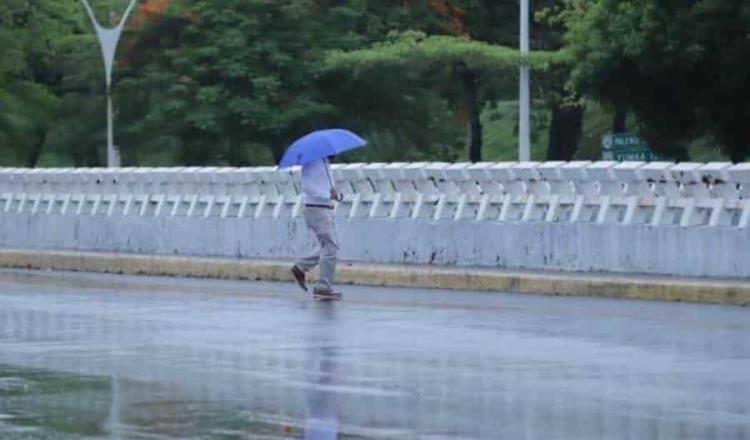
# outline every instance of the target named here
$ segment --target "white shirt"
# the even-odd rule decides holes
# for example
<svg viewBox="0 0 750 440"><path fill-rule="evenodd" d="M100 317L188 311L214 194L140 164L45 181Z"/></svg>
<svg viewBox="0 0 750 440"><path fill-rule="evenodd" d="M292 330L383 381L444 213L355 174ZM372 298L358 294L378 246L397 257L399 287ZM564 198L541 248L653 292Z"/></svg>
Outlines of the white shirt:
<svg viewBox="0 0 750 440"><path fill-rule="evenodd" d="M330 170L326 159L319 159L302 166L302 187L305 204L315 204L320 205L333 206L333 202L331 199L331 190L333 186L332 178L330 174Z"/></svg>

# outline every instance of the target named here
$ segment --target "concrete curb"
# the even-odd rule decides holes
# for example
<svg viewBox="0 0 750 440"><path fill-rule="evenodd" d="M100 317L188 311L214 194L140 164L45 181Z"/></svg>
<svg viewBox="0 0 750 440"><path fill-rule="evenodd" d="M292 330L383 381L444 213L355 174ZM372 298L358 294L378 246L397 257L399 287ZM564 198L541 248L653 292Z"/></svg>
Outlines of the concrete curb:
<svg viewBox="0 0 750 440"><path fill-rule="evenodd" d="M505 292L553 295L600 297L727 304L750 306L750 280L724 280L612 275L506 271L489 269L427 266L354 264L340 263L337 272L338 282L344 284ZM281 261L246 260L214 258L60 251L0 250L0 267L112 273L118 274L259 280L268 281L291 281L289 262Z"/></svg>

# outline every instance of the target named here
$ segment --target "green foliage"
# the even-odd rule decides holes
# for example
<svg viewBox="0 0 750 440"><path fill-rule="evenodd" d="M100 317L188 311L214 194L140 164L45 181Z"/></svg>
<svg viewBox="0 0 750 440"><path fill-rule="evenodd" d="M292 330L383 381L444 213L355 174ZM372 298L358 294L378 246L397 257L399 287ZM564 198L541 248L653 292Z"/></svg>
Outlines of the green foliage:
<svg viewBox="0 0 750 440"><path fill-rule="evenodd" d="M290 141L312 129L333 126L352 128L380 141L365 153L376 159L382 157L395 159L437 154L449 158L459 141L461 130L449 121L452 117L446 102L437 93L418 86L423 78L384 68L364 76L366 83L321 68L326 50L363 47L380 37L379 32L403 21L399 8L374 2L314 8L310 1L288 0L278 2L239 0L229 1L176 2L169 15L141 30L139 41L164 41L163 35L173 36L158 52L148 51L143 55L133 49L140 47L138 39L132 42L126 56L132 63L132 72L120 82L119 89L127 90L128 102L122 107L122 117L131 120L129 132L122 134L129 144L146 147L123 152L128 162L141 162L157 144L178 150L171 156L181 163L268 164L277 160Z"/></svg>
<svg viewBox="0 0 750 440"><path fill-rule="evenodd" d="M564 51L548 52L535 50L525 60L519 50L448 35L437 35L429 36L421 32L408 31L400 33L391 32L385 42L377 43L370 48L351 51L331 51L326 58L325 68L332 70L349 70L357 77L368 71L380 71L390 69L430 76L441 85L445 96L453 102L465 102L453 105L456 110L465 112L471 132L468 159L474 161L482 160L482 121L479 113L489 97L478 84L493 82L489 79L511 69L516 70L523 63L528 63L534 70L545 70L551 66L564 64L568 58ZM436 78L435 71L449 73ZM436 83L425 78L424 83ZM462 84L458 91L455 84Z"/></svg>
<svg viewBox="0 0 750 440"><path fill-rule="evenodd" d="M279 158L285 144L298 135L317 126L334 110L319 99L313 85L316 47L308 48L314 27L309 19L309 2L305 0L272 1L260 0L207 0L179 3L182 15L190 18L181 21L178 30L181 37L154 60L146 60L143 70L147 75L124 82L123 86L135 92L139 89L151 90L151 94L139 97L147 103L148 112L143 116L148 123L141 125L143 138L157 126L162 127L162 136L166 132L179 149L178 158L183 163L222 163L234 165L260 163ZM158 27L146 31L161 32Z"/></svg>
<svg viewBox="0 0 750 440"><path fill-rule="evenodd" d="M566 0L566 7L561 16L568 28L567 39L575 61L572 73L572 82L579 91L599 101L635 112L641 131L659 153L668 157L686 158L689 140L709 134L719 140L727 153L735 160L742 160L750 153L748 120L750 113L750 66L750 3L727 0L710 0L699 2L636 0Z"/></svg>
<svg viewBox="0 0 750 440"><path fill-rule="evenodd" d="M451 66L460 62L465 63L469 69L499 71L511 68L518 68L524 61L534 70L545 70L551 65L565 63L568 59L566 51L532 51L525 61L519 50L453 36L443 35L429 36L421 32L410 31L402 33L391 33L386 41L375 45L371 48L347 52L339 51L331 51L326 59L326 65L332 69L354 68L352 69L375 68L383 66L397 66L427 70L434 68L435 64Z"/></svg>
<svg viewBox="0 0 750 440"><path fill-rule="evenodd" d="M345 160L396 161L424 159L443 160L454 160L461 148L464 130L457 121L448 101L436 90L424 87L425 79L417 72L406 72L397 68L362 71L356 78L340 73L322 75L318 83L326 100L339 110L337 122L361 132L370 142L367 149L344 156Z"/></svg>
<svg viewBox="0 0 750 440"><path fill-rule="evenodd" d="M479 150L486 160L514 159L517 147L517 71L522 62L533 67L532 157L544 160L546 147L577 144L559 153L566 157L599 158L600 135L611 129L613 115L630 113L630 128L639 131L663 157L715 159L724 154L741 161L750 152L750 100L750 3L733 0L704 0L700 2L640 0L541 0L533 2L532 51L525 61L518 52L518 3L478 0L171 0L166 10L151 8L151 15L135 13L119 47L114 73L115 135L126 165L245 165L274 163L291 140L312 129L336 126L354 129L370 140L370 148L345 156L344 160L466 160ZM105 104L102 62L97 40L79 0L1 0L0 5L0 165L44 166L49 165L99 166L105 161ZM105 25L118 20L129 0L92 0L98 19ZM581 111L582 118L558 118L571 108ZM139 0L139 8L164 1Z"/></svg>
<svg viewBox="0 0 750 440"><path fill-rule="evenodd" d="M72 34L75 24L73 9L77 2L70 0L43 0L32 2L17 0L8 0L0 4L0 80L0 152L3 163L35 166L40 158L52 127L59 117L60 108L60 87L64 73L62 69L64 55L63 48L67 38Z"/></svg>

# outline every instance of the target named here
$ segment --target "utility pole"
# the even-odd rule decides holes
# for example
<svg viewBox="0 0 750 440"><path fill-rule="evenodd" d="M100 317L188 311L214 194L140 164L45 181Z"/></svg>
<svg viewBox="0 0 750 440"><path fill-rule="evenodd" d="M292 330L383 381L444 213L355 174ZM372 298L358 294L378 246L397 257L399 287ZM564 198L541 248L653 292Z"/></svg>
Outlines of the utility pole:
<svg viewBox="0 0 750 440"><path fill-rule="evenodd" d="M88 0L81 0L95 29L100 44L105 70L105 84L107 100L107 167L119 167L121 164L119 152L113 141L113 116L112 93L112 72L116 50L125 23L128 17L136 3L136 0L131 1L118 24L113 27L104 27L99 24L89 3Z"/></svg>
<svg viewBox="0 0 750 440"><path fill-rule="evenodd" d="M520 67L519 94L519 147L518 161L530 161L530 78L529 67L527 63L527 57L529 53L529 0L521 0L520 9L520 50L522 57L522 63Z"/></svg>

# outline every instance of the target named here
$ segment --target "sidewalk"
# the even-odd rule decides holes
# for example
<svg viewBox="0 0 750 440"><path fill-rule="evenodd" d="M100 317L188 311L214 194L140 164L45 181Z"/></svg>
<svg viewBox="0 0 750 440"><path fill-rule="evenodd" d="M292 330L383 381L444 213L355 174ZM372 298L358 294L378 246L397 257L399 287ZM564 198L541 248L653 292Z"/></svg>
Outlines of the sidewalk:
<svg viewBox="0 0 750 440"><path fill-rule="evenodd" d="M341 262L337 269L337 283L344 284L422 288L435 288L478 291L617 298L728 304L750 306L750 280L726 280L662 277L640 275L565 273L526 271L511 271L499 269L400 265L381 265ZM268 281L291 281L290 262L196 257L122 254L64 251L0 250L0 267L112 273L119 274L259 280Z"/></svg>

